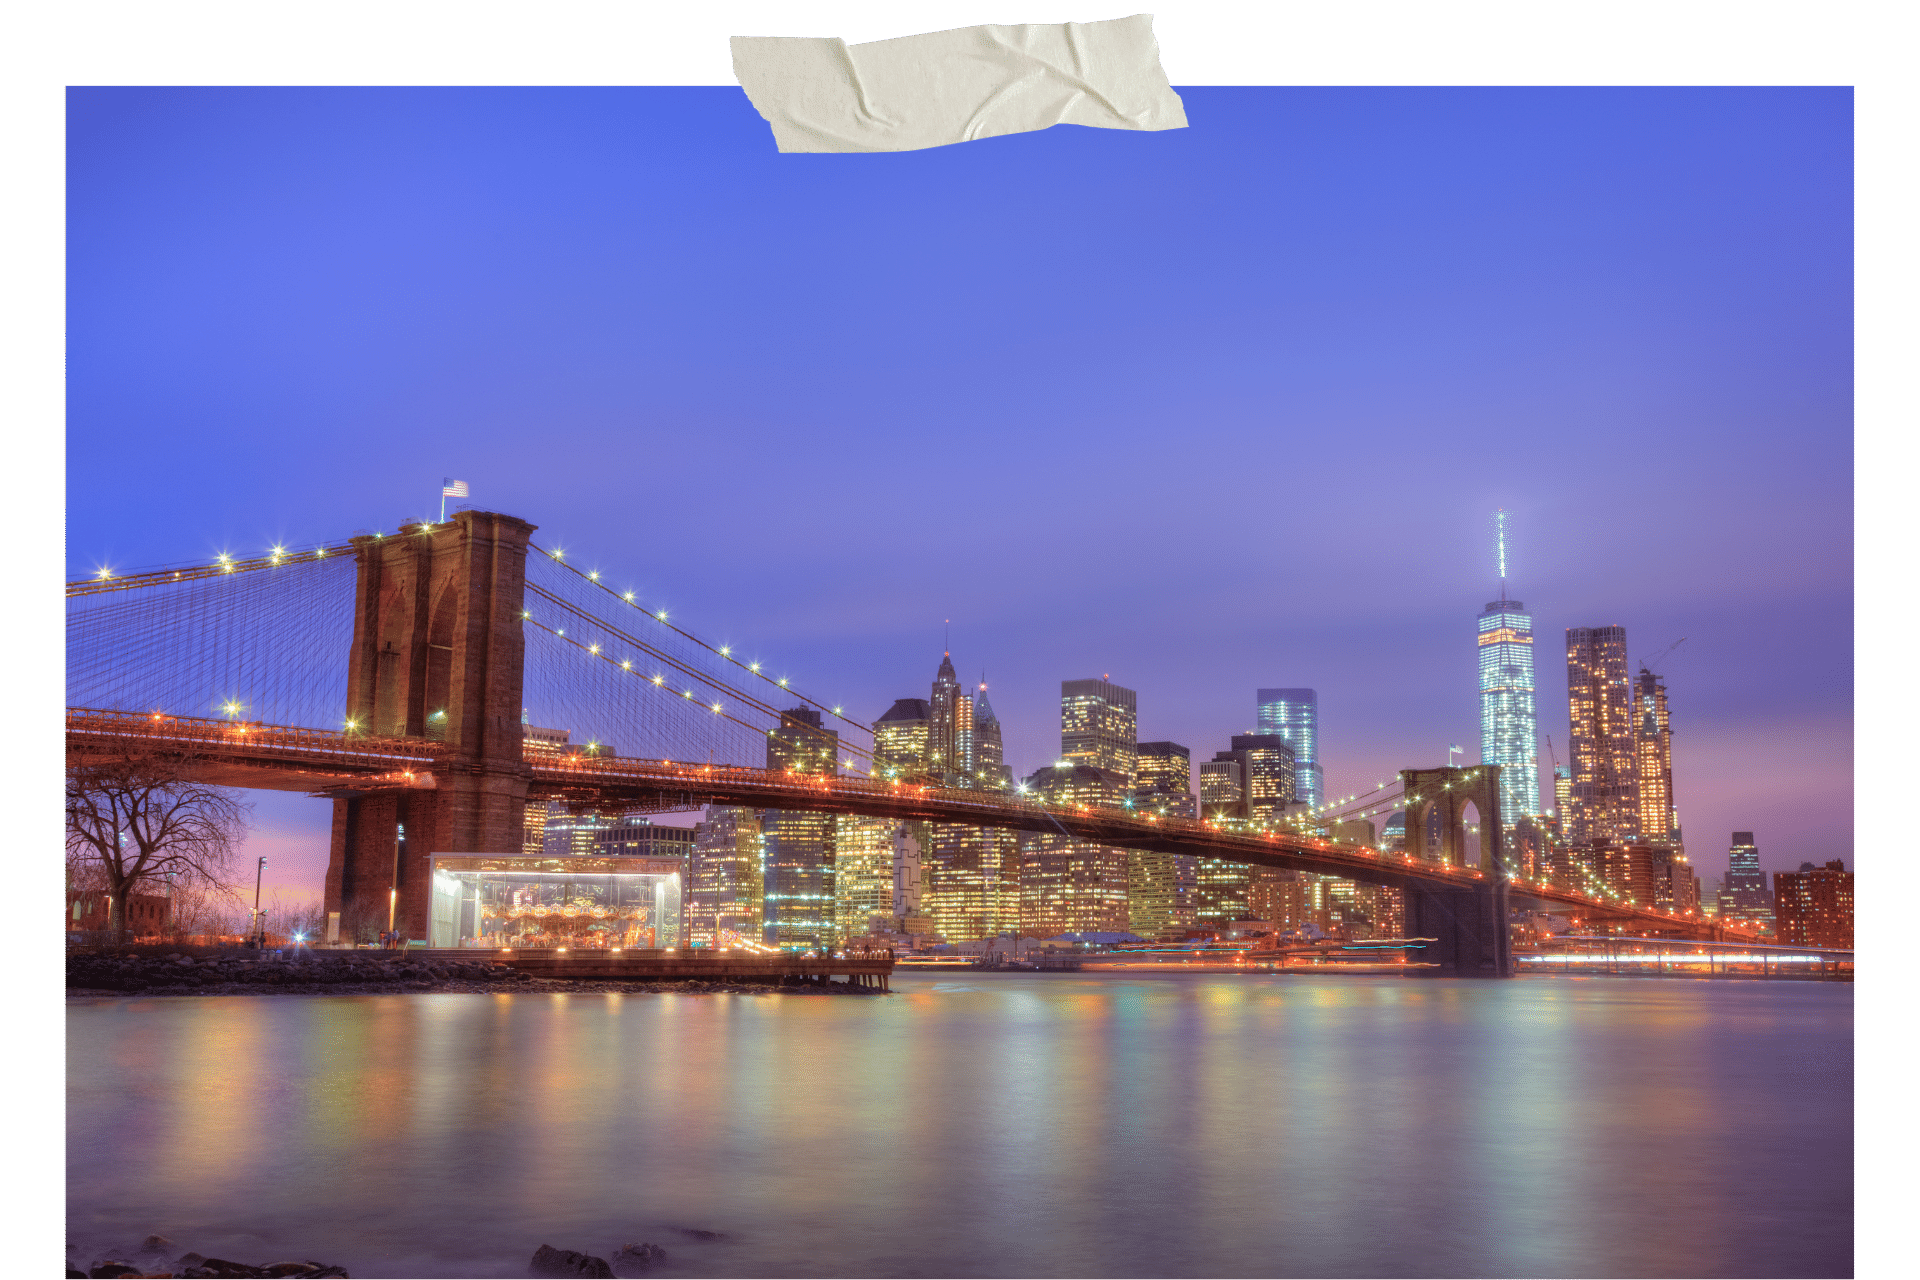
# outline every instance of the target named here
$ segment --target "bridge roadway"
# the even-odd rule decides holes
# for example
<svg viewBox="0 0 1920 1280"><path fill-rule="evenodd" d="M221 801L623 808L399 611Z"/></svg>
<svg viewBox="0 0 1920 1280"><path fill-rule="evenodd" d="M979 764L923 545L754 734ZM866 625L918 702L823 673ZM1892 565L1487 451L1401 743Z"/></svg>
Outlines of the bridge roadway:
<svg viewBox="0 0 1920 1280"><path fill-rule="evenodd" d="M1481 870L1414 859L1298 834L1234 832L1205 821L1095 807L1050 805L1006 793L899 784L854 776L785 773L751 768L534 750L527 753L530 799L562 799L614 808L691 809L707 804L847 814L1056 833L1111 847L1145 849L1318 874L1385 886L1468 888L1487 879ZM311 792L332 798L411 788L433 789L441 752L434 741L186 717L68 708L68 753L83 756L133 744L173 751L194 762L194 776L217 785ZM1508 881L1508 896L1575 911L1588 920L1614 922L1671 936L1736 935L1714 922L1601 900L1538 882Z"/></svg>

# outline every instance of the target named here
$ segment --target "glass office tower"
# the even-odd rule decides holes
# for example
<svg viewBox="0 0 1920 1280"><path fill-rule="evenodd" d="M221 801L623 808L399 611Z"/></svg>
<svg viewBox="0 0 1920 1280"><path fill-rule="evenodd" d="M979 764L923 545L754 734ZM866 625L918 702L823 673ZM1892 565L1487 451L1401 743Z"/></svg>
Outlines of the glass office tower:
<svg viewBox="0 0 1920 1280"><path fill-rule="evenodd" d="M1262 688L1257 691L1259 734L1280 736L1293 751L1295 762L1294 798L1315 810L1324 802L1324 779L1317 751L1317 692L1311 688Z"/></svg>
<svg viewBox="0 0 1920 1280"><path fill-rule="evenodd" d="M1522 602L1509 599L1507 588L1507 512L1495 512L1496 566L1500 582L1499 599L1488 603L1478 620L1479 683L1481 698L1481 763L1501 766L1500 797L1503 824L1510 826L1542 811L1539 783L1532 621Z"/></svg>

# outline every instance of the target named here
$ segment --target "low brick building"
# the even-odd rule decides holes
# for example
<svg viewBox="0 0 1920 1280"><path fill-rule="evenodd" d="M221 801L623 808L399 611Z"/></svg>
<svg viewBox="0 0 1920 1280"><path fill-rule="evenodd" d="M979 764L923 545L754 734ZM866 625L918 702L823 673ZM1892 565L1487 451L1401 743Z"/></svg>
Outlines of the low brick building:
<svg viewBox="0 0 1920 1280"><path fill-rule="evenodd" d="M166 934L171 930L170 899L163 894L130 894L125 913L128 937L146 937ZM67 895L66 928L68 932L100 931L109 928L109 910L108 895L99 891L70 890Z"/></svg>
<svg viewBox="0 0 1920 1280"><path fill-rule="evenodd" d="M1799 871L1774 873L1776 940L1787 944L1850 950L1853 946L1853 875L1845 870L1843 861L1835 859L1818 868L1804 862Z"/></svg>

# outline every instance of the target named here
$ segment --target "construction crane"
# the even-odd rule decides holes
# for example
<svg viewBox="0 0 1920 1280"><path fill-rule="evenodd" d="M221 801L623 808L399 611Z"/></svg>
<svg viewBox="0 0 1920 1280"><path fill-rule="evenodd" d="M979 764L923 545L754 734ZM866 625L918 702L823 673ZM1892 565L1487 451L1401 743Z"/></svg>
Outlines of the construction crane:
<svg viewBox="0 0 1920 1280"><path fill-rule="evenodd" d="M1657 662L1664 658L1686 641L1687 637L1681 637L1653 655L1649 658L1643 658L1639 664L1640 669L1652 673L1653 663Z"/></svg>

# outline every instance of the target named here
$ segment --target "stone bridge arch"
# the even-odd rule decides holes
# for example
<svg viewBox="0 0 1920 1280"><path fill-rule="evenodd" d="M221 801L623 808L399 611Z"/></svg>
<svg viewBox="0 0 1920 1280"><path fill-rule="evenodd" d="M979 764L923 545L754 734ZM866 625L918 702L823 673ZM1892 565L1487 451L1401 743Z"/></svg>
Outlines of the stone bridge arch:
<svg viewBox="0 0 1920 1280"><path fill-rule="evenodd" d="M1499 799L1499 766L1401 770L1407 817L1407 854L1417 862L1442 863L1480 872L1480 878L1458 887L1412 882L1405 887L1406 937L1433 939L1411 957L1435 966L1420 972L1446 977L1509 977L1513 971L1507 907L1508 889L1503 857L1504 834ZM1479 816L1478 856L1469 866L1468 807ZM1437 848L1430 840L1429 833L1438 830Z"/></svg>

